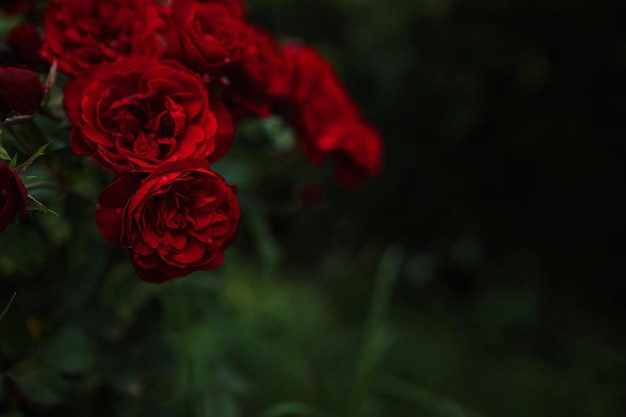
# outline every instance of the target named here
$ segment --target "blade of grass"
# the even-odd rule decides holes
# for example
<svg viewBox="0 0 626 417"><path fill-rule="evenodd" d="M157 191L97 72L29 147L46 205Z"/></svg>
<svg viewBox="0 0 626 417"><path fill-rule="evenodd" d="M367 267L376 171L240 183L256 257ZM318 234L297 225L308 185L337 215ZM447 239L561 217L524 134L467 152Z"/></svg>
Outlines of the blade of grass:
<svg viewBox="0 0 626 417"><path fill-rule="evenodd" d="M0 320L2 320L2 319L10 307L16 296L16 292L14 292L12 296L0 315Z"/></svg>
<svg viewBox="0 0 626 417"><path fill-rule="evenodd" d="M375 286L373 291L368 315L365 326L362 348L358 357L351 393L346 414L350 417L358 416L361 405L371 383L372 375L379 359L391 343L386 329L385 324L393 289L400 271L401 266L405 257L404 252L398 244L392 244L387 247L382 256L378 267Z"/></svg>

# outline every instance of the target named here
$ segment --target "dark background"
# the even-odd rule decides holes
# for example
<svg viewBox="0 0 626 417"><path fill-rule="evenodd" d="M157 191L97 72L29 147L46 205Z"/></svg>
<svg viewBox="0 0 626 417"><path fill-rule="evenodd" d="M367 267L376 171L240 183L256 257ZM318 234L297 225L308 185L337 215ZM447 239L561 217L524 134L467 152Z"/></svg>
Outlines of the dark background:
<svg viewBox="0 0 626 417"><path fill-rule="evenodd" d="M626 238L621 186L625 177L623 77L626 72L626 39L623 28L624 6L609 2L507 1L391 1L276 1L252 2L252 18L284 36L295 34L318 47L333 61L367 116L381 129L386 141L385 173L356 192L338 193L330 206L314 215L309 212L279 223L281 244L287 245L285 259L315 271L348 319L358 321L364 294L373 287L372 277L366 275L368 244L400 246L404 254L391 303L391 316L402 324L395 347L383 363L423 385L462 401L489 415L618 415L625 405L626 386L623 321L626 286L623 264ZM324 252L332 265L318 266ZM338 265L349 271L331 278ZM308 216L306 239L300 237Z"/></svg>

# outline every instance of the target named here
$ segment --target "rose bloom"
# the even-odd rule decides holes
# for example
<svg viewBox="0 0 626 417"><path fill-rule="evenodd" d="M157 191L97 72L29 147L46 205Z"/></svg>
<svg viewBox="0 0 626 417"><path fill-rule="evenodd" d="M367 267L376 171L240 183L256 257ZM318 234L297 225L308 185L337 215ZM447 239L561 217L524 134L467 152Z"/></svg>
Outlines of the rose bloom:
<svg viewBox="0 0 626 417"><path fill-rule="evenodd" d="M166 23L162 34L167 46L167 56L180 61L186 66L200 73L214 74L222 67L239 58L242 45L245 41L245 21L239 16L232 13L230 9L220 2L202 2L195 0L172 0L171 5L166 11L164 19Z"/></svg>
<svg viewBox="0 0 626 417"><path fill-rule="evenodd" d="M17 214L25 215L27 203L27 192L19 176L4 160L0 159L0 232L4 231L13 220Z"/></svg>
<svg viewBox="0 0 626 417"><path fill-rule="evenodd" d="M95 64L115 61L130 55L140 55L158 58L163 52L162 44L156 34L157 30L163 23L159 16L159 8L153 0L112 0L108 1L88 0L52 0L45 12L44 18L45 43L41 54L48 60L56 59L61 71L71 75L75 75Z"/></svg>
<svg viewBox="0 0 626 417"><path fill-rule="evenodd" d="M39 52L43 44L43 38L35 27L28 23L23 23L13 27L7 34L5 42L12 47L17 62L35 69L44 69L48 66L46 61L40 56Z"/></svg>
<svg viewBox="0 0 626 417"><path fill-rule="evenodd" d="M0 123L13 112L25 115L30 115L35 113L39 108L44 95L44 87L36 73L26 69L9 67L5 68L0 67Z"/></svg>
<svg viewBox="0 0 626 417"><path fill-rule="evenodd" d="M220 175L210 170L209 163L201 159L188 159L164 164L143 180L133 175L121 177L101 191L96 211L96 223L103 236L111 242L121 245L129 250L133 265L139 278L149 282L162 282L172 278L183 277L195 271L214 269L224 261L224 249L235 241L240 213L234 187L229 186Z"/></svg>
<svg viewBox="0 0 626 417"><path fill-rule="evenodd" d="M283 53L290 72L288 89L283 97L277 101L279 112L283 113L292 124L304 153L311 163L320 164L331 154L334 158L334 176L341 185L348 187L359 186L367 176L377 175L381 172L383 148L381 137L375 129L364 121L357 106L350 97L330 63L312 48L294 44L284 46Z"/></svg>
<svg viewBox="0 0 626 417"><path fill-rule="evenodd" d="M223 156L232 144L234 129L231 116L222 103L209 95L203 82L198 76L176 63L161 63L140 57L133 57L112 63L99 65L82 76L69 81L64 88L64 100L68 115L74 126L71 136L72 149L79 155L88 155L98 164L111 172L119 175L135 172L149 172L161 163L189 158L207 158L211 161L215 161Z"/></svg>
<svg viewBox="0 0 626 417"><path fill-rule="evenodd" d="M240 58L222 70L222 76L217 79L223 90L223 98L237 120L249 116L268 117L272 115L274 103L277 97L285 93L288 87L288 81L289 72L284 58L278 46L272 36L261 28L248 24L245 33L245 38L240 51Z"/></svg>
<svg viewBox="0 0 626 417"><path fill-rule="evenodd" d="M333 173L338 183L345 187L351 188L360 186L367 177L378 175L382 172L382 162L383 144L380 135L374 127L362 121L352 121L344 123L336 123L329 127L320 139L318 146L321 151L334 154Z"/></svg>

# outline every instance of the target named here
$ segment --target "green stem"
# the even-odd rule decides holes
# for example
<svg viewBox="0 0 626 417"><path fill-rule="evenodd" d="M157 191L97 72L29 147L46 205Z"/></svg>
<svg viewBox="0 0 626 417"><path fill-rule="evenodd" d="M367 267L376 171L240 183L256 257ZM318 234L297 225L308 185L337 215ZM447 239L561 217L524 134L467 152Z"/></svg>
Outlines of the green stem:
<svg viewBox="0 0 626 417"><path fill-rule="evenodd" d="M35 181L37 182L33 182L26 184L25 183L25 188L30 191L31 190L43 188L60 188L59 184L53 181Z"/></svg>

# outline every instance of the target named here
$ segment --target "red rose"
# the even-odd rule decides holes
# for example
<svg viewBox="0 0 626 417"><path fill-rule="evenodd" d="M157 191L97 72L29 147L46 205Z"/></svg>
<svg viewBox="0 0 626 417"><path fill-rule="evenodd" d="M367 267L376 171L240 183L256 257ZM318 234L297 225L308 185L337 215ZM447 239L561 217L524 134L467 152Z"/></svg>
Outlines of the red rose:
<svg viewBox="0 0 626 417"><path fill-rule="evenodd" d="M13 220L18 213L22 215L26 214L27 198L27 192L19 176L5 161L0 159L0 232L4 231Z"/></svg>
<svg viewBox="0 0 626 417"><path fill-rule="evenodd" d="M29 115L35 113L39 108L44 95L44 87L36 74L29 70L18 68L0 68L0 123L11 113L16 112L25 115Z"/></svg>
<svg viewBox="0 0 626 417"><path fill-rule="evenodd" d="M295 44L289 44L282 49L290 72L290 84L287 93L287 99L291 110L295 115L296 128L307 135L314 137L319 136L319 132L332 123L360 119L359 109L350 97L331 64L320 55L315 49Z"/></svg>
<svg viewBox="0 0 626 417"><path fill-rule="evenodd" d="M57 59L60 70L71 75L75 75L95 64L115 61L127 56L134 55L157 57L162 54L163 47L156 33L162 22L159 16L159 9L152 0L113 0L109 1L87 0L52 0L44 15L45 42L42 53L48 60Z"/></svg>
<svg viewBox="0 0 626 417"><path fill-rule="evenodd" d="M128 249L138 277L148 282L160 282L187 275L194 271L214 269L223 262L225 248L235 241L240 213L234 188L228 185L220 175L210 170L209 163L201 159L189 159L163 164L143 180L136 176L123 176L101 191L96 211L96 224L105 238Z"/></svg>
<svg viewBox="0 0 626 417"><path fill-rule="evenodd" d="M314 164L321 164L328 155L334 155L335 159L334 171L335 177L342 185L350 187L359 186L365 177L380 174L382 159L382 140L377 132L363 120L358 108L344 88L331 65L314 49L297 45L288 45L282 50L290 72L290 86L278 106L292 124L307 158Z"/></svg>
<svg viewBox="0 0 626 417"><path fill-rule="evenodd" d="M98 164L113 173L120 175L135 172L150 172L161 163L189 158L207 158L212 162L224 156L232 143L234 132L232 118L222 103L208 95L205 85L199 76L174 63L161 63L140 57L135 57L95 67L84 76L69 81L64 88L66 110L74 126L71 136L71 144L74 152L80 155L89 155Z"/></svg>
<svg viewBox="0 0 626 417"><path fill-rule="evenodd" d="M269 117L272 113L274 102L277 97L285 93L288 87L288 74L285 60L279 48L270 34L258 27L248 24L245 34L245 41L242 45L240 52L240 59L235 61L223 70L223 76L218 79L221 83L224 90L223 97L236 118L240 118L252 115L263 117Z"/></svg>
<svg viewBox="0 0 626 417"><path fill-rule="evenodd" d="M335 179L342 185L346 187L355 187L360 186L366 177L380 174L381 170L383 146L379 133L371 126L361 121L349 121L351 122L333 124L323 134L318 143L319 149L327 153L332 153L334 157L333 171Z"/></svg>
<svg viewBox="0 0 626 417"><path fill-rule="evenodd" d="M47 66L47 62L40 56L39 52L43 44L43 38L32 24L22 23L12 28L8 33L4 41L12 47L16 54L17 62L28 66L35 69L39 68L43 69Z"/></svg>
<svg viewBox="0 0 626 417"><path fill-rule="evenodd" d="M167 53L168 57L178 60L188 67L200 73L208 72L213 73L221 67L239 58L240 51L242 44L245 40L245 22L238 16L233 14L229 9L219 2L202 2L195 0L173 0L165 19L166 24L163 36L167 45Z"/></svg>

